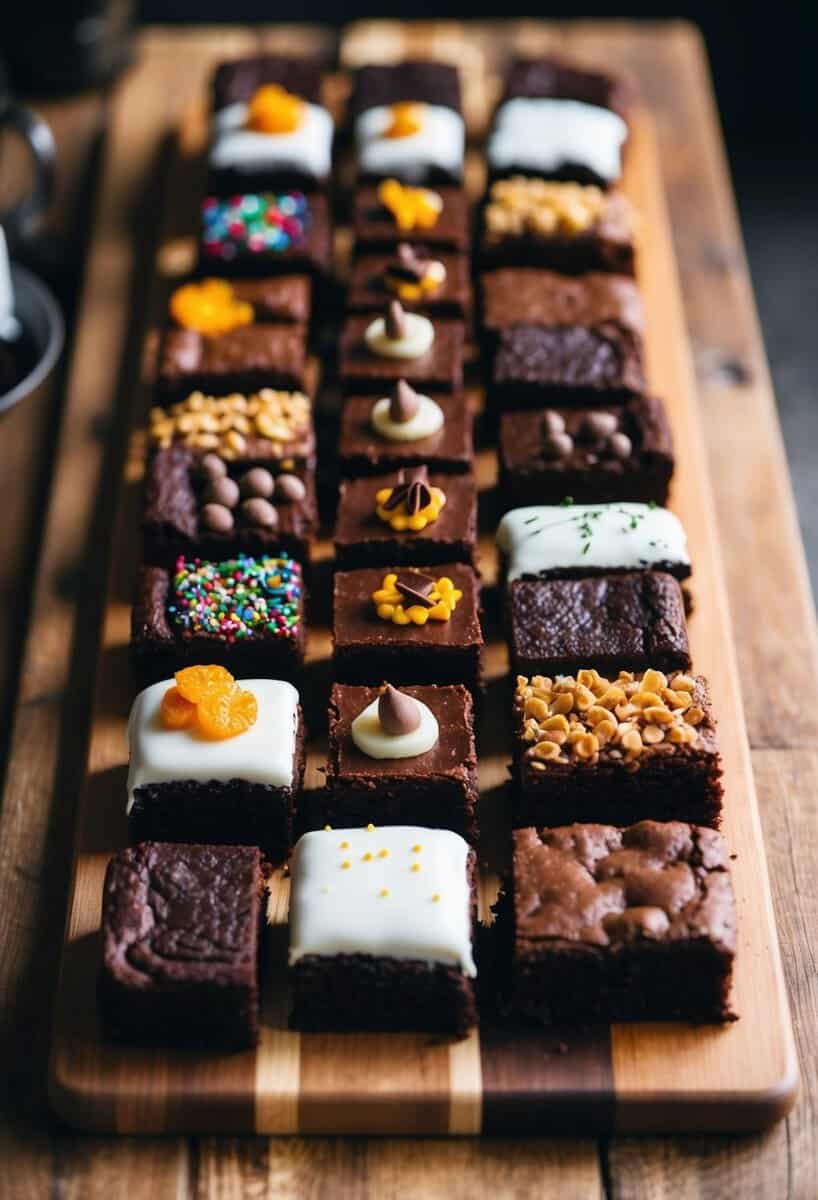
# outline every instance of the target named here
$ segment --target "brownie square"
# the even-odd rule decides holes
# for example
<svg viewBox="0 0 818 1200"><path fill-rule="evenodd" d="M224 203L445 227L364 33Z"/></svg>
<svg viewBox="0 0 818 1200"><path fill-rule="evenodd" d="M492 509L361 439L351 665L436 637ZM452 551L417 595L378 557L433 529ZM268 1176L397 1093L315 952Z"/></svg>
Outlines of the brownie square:
<svg viewBox="0 0 818 1200"><path fill-rule="evenodd" d="M515 1013L549 1024L608 1024L621 1021L672 1020L723 1022L732 1019L729 996L736 941L736 908L728 867L728 849L722 837L712 830L678 822L662 823L646 820L624 829L601 824L576 824L554 829L527 828L514 832L512 896L508 923L512 949L510 1000Z"/></svg>
<svg viewBox="0 0 818 1200"><path fill-rule="evenodd" d="M515 706L513 826L556 826L576 821L604 821L623 825L650 817L661 820L687 820L701 825L719 826L722 806L721 759L706 679L677 672L667 675L654 669L607 678L588 668L572 676L517 676Z"/></svg>
<svg viewBox="0 0 818 1200"><path fill-rule="evenodd" d="M395 250L398 244L408 238L418 242L431 251L467 252L470 243L468 202L463 189L456 187L437 187L435 193L443 204L433 227L427 228L413 224L399 224L393 212L380 201L378 187L363 185L356 189L353 196L352 226L357 253L389 252Z"/></svg>
<svg viewBox="0 0 818 1200"><path fill-rule="evenodd" d="M462 387L465 328L462 321L434 319L434 340L428 352L414 359L401 358L375 354L368 347L365 340L366 331L377 317L368 314L349 316L342 331L339 349L339 373L343 387L348 392L377 392L384 396L399 379L404 379L419 392L454 392Z"/></svg>
<svg viewBox="0 0 818 1200"><path fill-rule="evenodd" d="M474 851L452 831L411 826L348 828L306 833L297 843L291 865L290 938L289 962L293 1001L291 1025L304 1031L424 1031L462 1036L477 1020L472 934L475 914Z"/></svg>
<svg viewBox="0 0 818 1200"><path fill-rule="evenodd" d="M222 198L210 194L202 201L199 255L200 269L204 274L234 276L266 276L303 271L316 276L326 276L331 268L332 238L327 197L321 193L290 190L281 192L243 192Z"/></svg>
<svg viewBox="0 0 818 1200"><path fill-rule="evenodd" d="M559 408L513 411L500 415L500 497L504 508L559 503L568 495L578 502L638 501L663 505L667 500L675 463L671 429L663 403L657 397L644 396L632 398L620 407L584 409Z"/></svg>
<svg viewBox="0 0 818 1200"><path fill-rule="evenodd" d="M212 79L212 100L214 112L237 103L246 103L262 85L275 84L313 104L321 103L321 69L319 63L313 59L269 54L257 54L223 62L215 68Z"/></svg>
<svg viewBox="0 0 818 1200"><path fill-rule="evenodd" d="M175 327L196 329L195 321L182 319L176 321L174 310L178 298L190 292L195 297L197 292L212 304L212 291L229 289L228 294L236 301L250 306L254 324L274 323L305 325L309 322L311 309L311 284L309 278L303 275L284 275L265 279L241 279L237 280L211 279L193 279L175 289L169 307L169 320Z"/></svg>
<svg viewBox="0 0 818 1200"><path fill-rule="evenodd" d="M333 688L330 705L329 756L326 789L306 794L311 807L307 808L303 800L297 817L302 828L344 827L398 825L407 824L450 829L472 842L476 841L478 791L472 696L462 685L406 687L404 693L425 705L437 721L438 739L431 749L412 757L374 758L359 748L352 736L352 725L362 712L379 700L380 687L354 687L336 684Z"/></svg>
<svg viewBox="0 0 818 1200"><path fill-rule="evenodd" d="M388 301L396 295L407 310L425 313L430 316L464 318L470 307L471 292L467 257L459 253L436 253L416 245L414 249L418 255L442 264L445 270L445 279L438 289L416 296L413 291L397 291L389 281L400 271L400 264L395 255L385 254L367 254L354 259L346 303L348 313L382 313ZM392 275L386 274L392 267Z"/></svg>
<svg viewBox="0 0 818 1200"><path fill-rule="evenodd" d="M517 98L551 98L577 101L594 106L610 109L627 120L635 99L633 84L624 77L598 70L588 70L574 63L552 57L535 58L520 58L511 63L507 72L503 102Z"/></svg>
<svg viewBox="0 0 818 1200"><path fill-rule="evenodd" d="M606 271L632 276L635 270L635 236L633 211L625 196L615 191L604 192L592 185L545 181L537 178L516 177L493 182L482 216L478 261L482 267L540 267L574 275L595 271Z"/></svg>
<svg viewBox="0 0 818 1200"><path fill-rule="evenodd" d="M427 572L406 568L397 573L373 568L337 572L335 576L333 631L335 678L340 682L354 684L380 684L385 678L395 685L426 683L463 683L474 693L480 688L483 637L479 619L477 579L471 567L457 562L433 568ZM398 581L415 591L424 592L430 580L450 579L462 595L447 620L427 620L425 624L397 624L389 617L380 617L372 594L389 589L390 575L397 575ZM412 604L411 596L404 607Z"/></svg>
<svg viewBox="0 0 818 1200"><path fill-rule="evenodd" d="M157 371L157 389L165 397L181 397L197 390L224 395L234 392L250 392L266 387L285 390L303 390L306 355L306 328L302 325L253 324L238 327L220 335L208 336L191 329L170 328L165 332L160 349Z"/></svg>
<svg viewBox="0 0 818 1200"><path fill-rule="evenodd" d="M396 441L383 436L373 427L371 416L375 401L372 396L351 396L345 399L341 414L338 448L341 476L351 478L381 474L404 467L427 466L432 473L460 474L471 470L474 455L473 416L465 396L457 394L452 397L440 395L435 400L444 414L444 423L436 433L410 441Z"/></svg>
<svg viewBox="0 0 818 1200"><path fill-rule="evenodd" d="M644 314L639 290L633 278L601 272L592 272L579 276L569 276L537 267L509 267L483 273L480 278L482 331L493 340L501 330L518 325L553 327L579 327L592 330L604 330L610 325L626 330L641 344L644 327Z"/></svg>
<svg viewBox="0 0 818 1200"><path fill-rule="evenodd" d="M548 404L586 406L613 403L623 403L634 395L643 394L646 386L642 363L641 339L618 325L606 323L593 330L576 326L545 328L529 324L512 326L499 331L490 380L489 399L494 408L503 411L519 408L537 407Z"/></svg>
<svg viewBox="0 0 818 1200"><path fill-rule="evenodd" d="M349 107L349 116L352 121L368 109L404 102L417 102L446 107L461 113L461 95L458 69L453 65L433 60L407 60L396 64L370 64L360 67L355 74L354 88Z"/></svg>
<svg viewBox="0 0 818 1200"><path fill-rule="evenodd" d="M194 664L224 666L235 676L253 675L297 681L304 659L306 639L305 596L300 565L287 558L264 556L252 557L240 556L226 560L178 559L172 568L145 565L138 570L132 618L131 648L135 674L142 686L164 679L181 669Z"/></svg>
<svg viewBox="0 0 818 1200"><path fill-rule="evenodd" d="M309 468L296 475L280 471L277 460L267 460L264 466L248 468L246 463L224 463L226 473L213 479L206 470L213 458L202 464L202 456L184 446L177 445L157 452L148 463L143 528L144 556L148 563L170 566L182 555L189 558L224 559L238 555L268 555L282 552L303 564L309 564L311 543L319 522L313 471ZM248 482L260 477L269 487L250 489Z"/></svg>
<svg viewBox="0 0 818 1200"><path fill-rule="evenodd" d="M102 961L99 979L99 998L103 1025L109 1037L130 1042L236 1049L255 1046L258 1038L259 1010L259 933L264 882L259 851L253 847L145 843L122 850L109 861L104 883L102 913Z"/></svg>
<svg viewBox="0 0 818 1200"><path fill-rule="evenodd" d="M305 737L298 693L288 681L263 678L239 679L238 684L257 698L257 718L249 728L236 735L213 741L200 732L197 723L185 728L165 728L160 715L163 698L175 682L171 676L146 688L136 696L127 726L130 760L128 780L128 816L131 842L152 841L258 846L270 865L282 864L289 852L296 799L302 783L305 757Z"/></svg>
<svg viewBox="0 0 818 1200"><path fill-rule="evenodd" d="M621 669L638 672L651 666L664 672L690 669L691 661L685 620L684 599L678 580L662 572L643 572L569 580L516 580L509 587L509 623L513 672L527 676L569 674L583 667L592 667L606 675Z"/></svg>
<svg viewBox="0 0 818 1200"><path fill-rule="evenodd" d="M396 529L377 514L376 507L386 511L378 497L405 487L415 472L410 468L385 475L341 482L334 537L335 559L339 568L398 565L430 565L446 562L474 562L477 534L477 493L472 475L445 476L434 474L426 476L427 487L445 495L445 502L437 517L421 530ZM405 501L387 514L404 524L407 518Z"/></svg>

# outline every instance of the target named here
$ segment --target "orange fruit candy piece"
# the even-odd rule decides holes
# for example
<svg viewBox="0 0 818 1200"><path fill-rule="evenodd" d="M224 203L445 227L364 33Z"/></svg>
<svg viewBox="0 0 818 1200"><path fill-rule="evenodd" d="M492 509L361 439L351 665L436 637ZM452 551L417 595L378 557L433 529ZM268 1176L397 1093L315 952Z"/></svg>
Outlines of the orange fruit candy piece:
<svg viewBox="0 0 818 1200"><path fill-rule="evenodd" d="M398 102L391 106L390 116L391 122L384 132L384 136L391 139L407 137L419 132L423 125L424 105L416 102Z"/></svg>
<svg viewBox="0 0 818 1200"><path fill-rule="evenodd" d="M197 720L200 731L207 739L220 740L233 737L246 732L257 720L257 702L253 693L234 685L229 691L211 690L199 701L196 711Z"/></svg>
<svg viewBox="0 0 818 1200"><path fill-rule="evenodd" d="M167 729L183 729L192 725L196 716L196 706L184 698L177 687L171 687L164 694L161 705L160 713L163 726Z"/></svg>
<svg viewBox="0 0 818 1200"><path fill-rule="evenodd" d="M199 665L186 668L175 673L175 679L178 690L182 697L194 705L199 704L204 698L212 693L227 693L235 684L234 676L224 668L216 665Z"/></svg>
<svg viewBox="0 0 818 1200"><path fill-rule="evenodd" d="M295 131L301 124L304 101L278 84L267 84L260 87L255 93L249 103L245 127L256 131L271 134L289 133Z"/></svg>
<svg viewBox="0 0 818 1200"><path fill-rule="evenodd" d="M219 279L205 279L183 285L175 290L170 301L170 313L180 326L194 330L208 336L216 336L252 322L254 314L252 305L236 298L233 287L228 281Z"/></svg>

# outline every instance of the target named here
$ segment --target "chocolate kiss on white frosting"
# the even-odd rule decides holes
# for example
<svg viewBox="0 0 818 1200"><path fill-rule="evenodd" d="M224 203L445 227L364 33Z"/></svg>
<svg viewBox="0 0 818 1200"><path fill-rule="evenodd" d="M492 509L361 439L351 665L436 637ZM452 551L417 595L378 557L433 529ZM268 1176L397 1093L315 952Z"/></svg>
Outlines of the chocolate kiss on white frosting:
<svg viewBox="0 0 818 1200"><path fill-rule="evenodd" d="M392 736L401 736L412 732L419 727L421 720L421 712L415 700L396 689L391 684L387 684L378 701L378 717L381 725L386 732Z"/></svg>
<svg viewBox="0 0 818 1200"><path fill-rule="evenodd" d="M417 414L420 407L421 399L419 395L406 381L401 379L396 383L390 399L389 414L391 421L400 424L404 424L412 420Z"/></svg>

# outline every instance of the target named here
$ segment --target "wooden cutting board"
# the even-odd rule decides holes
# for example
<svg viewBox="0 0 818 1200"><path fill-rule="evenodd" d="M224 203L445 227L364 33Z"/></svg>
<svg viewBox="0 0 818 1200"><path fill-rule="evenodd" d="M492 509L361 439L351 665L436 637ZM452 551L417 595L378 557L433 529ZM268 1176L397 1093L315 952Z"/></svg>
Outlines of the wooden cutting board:
<svg viewBox="0 0 818 1200"><path fill-rule="evenodd" d="M82 1128L126 1132L393 1133L444 1134L754 1129L784 1117L796 1097L797 1065L775 929L689 350L651 120L641 111L635 119L625 187L642 216L639 278L647 313L646 345L650 385L668 404L679 456L671 504L687 528L693 562L694 615L689 623L695 668L710 678L725 764L725 834L730 844L739 914L739 945L732 1000L741 1020L725 1028L663 1024L619 1025L591 1030L522 1031L489 1021L467 1039L456 1042L411 1035L301 1035L287 1030L286 951L287 880L279 873L271 886L269 952L260 1043L256 1051L230 1055L122 1048L101 1039L95 1001L102 882L108 857L125 843L125 724L133 692L127 666L130 596L136 560L145 391L134 388L135 427L123 484L97 683L86 784L79 808L72 887L56 1010L50 1081L53 1104L65 1121ZM190 268L205 124L202 108L188 119L165 178L165 218L149 301L134 317L149 329L160 318L169 283ZM510 749L498 732L506 728L501 681L507 670L505 647L489 624L488 693L479 738L483 830L481 908L486 919L507 843L504 792ZM309 655L316 678L329 686L328 630L311 627ZM325 748L319 738L311 747L306 784L321 787ZM495 563L491 532L481 538L481 564L487 588L493 587ZM495 453L483 450L476 465L481 490L493 487ZM348 59L361 52L378 58L376 44L347 39ZM476 195L482 183L480 158L472 153L468 177ZM482 122L478 91L474 96L473 133ZM341 229L338 239L340 260L349 237ZM473 48L465 42L459 56L468 64ZM330 90L341 97L345 83L339 76ZM325 562L330 548L322 542L317 556ZM482 935L490 957L491 929Z"/></svg>

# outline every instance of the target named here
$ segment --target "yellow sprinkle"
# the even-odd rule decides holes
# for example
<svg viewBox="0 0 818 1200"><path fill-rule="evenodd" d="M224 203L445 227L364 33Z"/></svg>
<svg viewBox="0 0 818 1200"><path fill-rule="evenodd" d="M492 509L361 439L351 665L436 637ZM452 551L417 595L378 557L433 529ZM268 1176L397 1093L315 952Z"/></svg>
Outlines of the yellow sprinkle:
<svg viewBox="0 0 818 1200"><path fill-rule="evenodd" d="M418 873L421 869L420 863L413 863L410 869L413 873Z"/></svg>
<svg viewBox="0 0 818 1200"><path fill-rule="evenodd" d="M416 844L411 847L413 853L420 853L422 849L422 844Z"/></svg>
<svg viewBox="0 0 818 1200"><path fill-rule="evenodd" d="M345 849L349 848L350 844L346 839L339 844L339 848L344 849Z"/></svg>
<svg viewBox="0 0 818 1200"><path fill-rule="evenodd" d="M375 831L374 830L375 828L374 824L370 823L366 825L366 831L370 833Z"/></svg>
<svg viewBox="0 0 818 1200"><path fill-rule="evenodd" d="M363 861L367 862L372 861L374 856L371 852L366 852L363 856Z"/></svg>
<svg viewBox="0 0 818 1200"><path fill-rule="evenodd" d="M386 848L382 848L378 853L379 858L385 858L389 856L389 850Z"/></svg>
<svg viewBox="0 0 818 1200"><path fill-rule="evenodd" d="M382 897L387 897L391 894L390 893L388 888L382 888L379 894Z"/></svg>
<svg viewBox="0 0 818 1200"><path fill-rule="evenodd" d="M346 870L350 868L352 863L348 860L344 860L341 864L341 868Z"/></svg>
<svg viewBox="0 0 818 1200"><path fill-rule="evenodd" d="M328 824L327 823L324 827L324 831L327 832L331 831L332 827Z"/></svg>
<svg viewBox="0 0 818 1200"><path fill-rule="evenodd" d="M432 896L432 900L435 904L436 903L440 902L441 898L441 897L440 893L434 893Z"/></svg>

